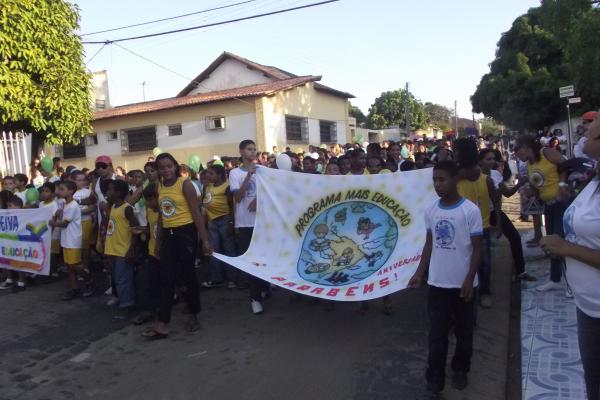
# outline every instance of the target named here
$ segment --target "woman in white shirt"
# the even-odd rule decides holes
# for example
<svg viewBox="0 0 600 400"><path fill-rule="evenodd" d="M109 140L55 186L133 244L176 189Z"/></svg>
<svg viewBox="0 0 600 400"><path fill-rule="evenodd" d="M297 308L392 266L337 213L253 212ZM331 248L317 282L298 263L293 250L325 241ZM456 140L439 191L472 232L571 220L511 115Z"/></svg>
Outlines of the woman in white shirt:
<svg viewBox="0 0 600 400"><path fill-rule="evenodd" d="M600 400L600 228L600 170L598 170L596 176L581 192L565 212L563 221L565 234L565 240L554 234L543 238L540 243L543 249L555 255L566 257L566 279L572 290L577 308L578 334L580 351L586 384L587 395L589 400ZM600 160L600 118L595 119L586 134L588 139L585 145L584 152L596 160Z"/></svg>

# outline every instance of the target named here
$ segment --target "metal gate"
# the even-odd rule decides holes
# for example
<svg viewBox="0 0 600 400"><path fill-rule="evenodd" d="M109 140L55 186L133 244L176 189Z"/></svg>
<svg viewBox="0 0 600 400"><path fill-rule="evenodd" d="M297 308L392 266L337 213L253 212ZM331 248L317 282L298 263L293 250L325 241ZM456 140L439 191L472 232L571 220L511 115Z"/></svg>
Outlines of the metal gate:
<svg viewBox="0 0 600 400"><path fill-rule="evenodd" d="M31 140L26 133L20 132L14 133L10 131L8 132L2 131L0 138L0 172L2 176L15 175L13 174L19 173L28 174L29 158L28 142Z"/></svg>

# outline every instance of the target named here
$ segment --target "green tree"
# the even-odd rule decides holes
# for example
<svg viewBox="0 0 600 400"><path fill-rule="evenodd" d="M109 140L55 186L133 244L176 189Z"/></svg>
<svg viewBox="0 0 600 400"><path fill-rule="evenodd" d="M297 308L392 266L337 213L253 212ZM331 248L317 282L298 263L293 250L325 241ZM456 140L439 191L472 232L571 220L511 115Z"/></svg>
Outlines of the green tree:
<svg viewBox="0 0 600 400"><path fill-rule="evenodd" d="M90 79L83 62L84 50L80 39L75 32L79 27L79 15L77 7L63 0L2 0L0 11L0 128L17 130L21 129L39 135L51 143L78 142L82 136L91 131L90 121L92 117Z"/></svg>
<svg viewBox="0 0 600 400"><path fill-rule="evenodd" d="M450 128L450 119L452 115L452 111L448 108L442 105L437 104L429 102L425 102L424 106L427 116L427 123L443 130L444 131L448 131Z"/></svg>
<svg viewBox="0 0 600 400"><path fill-rule="evenodd" d="M364 126L367 120L367 118L364 114L360 108L349 103L349 115L354 118L356 119L357 126Z"/></svg>
<svg viewBox="0 0 600 400"><path fill-rule="evenodd" d="M400 89L401 90L389 91L383 93L377 98L370 108L367 118L367 124L370 128L377 129L382 129L394 125L405 127L406 123L405 117L407 94L406 90ZM423 104L410 93L408 97L411 113L411 128L421 129L427 126L427 116Z"/></svg>
<svg viewBox="0 0 600 400"><path fill-rule="evenodd" d="M497 136L501 134L503 129L502 125L497 123L493 118L488 117L477 120L481 127L480 135L486 136L491 135Z"/></svg>

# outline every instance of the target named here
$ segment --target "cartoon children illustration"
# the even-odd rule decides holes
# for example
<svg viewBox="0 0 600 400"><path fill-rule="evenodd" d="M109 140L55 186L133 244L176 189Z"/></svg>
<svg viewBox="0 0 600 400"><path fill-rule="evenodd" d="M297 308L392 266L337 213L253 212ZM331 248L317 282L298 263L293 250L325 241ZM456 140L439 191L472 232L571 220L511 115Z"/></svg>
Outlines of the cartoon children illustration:
<svg viewBox="0 0 600 400"><path fill-rule="evenodd" d="M325 238L329 232L329 229L326 224L318 224L314 229L314 234L316 238L310 241L309 249L315 252L319 252L321 257L327 259L331 259L333 256L333 252L330 245L330 240Z"/></svg>
<svg viewBox="0 0 600 400"><path fill-rule="evenodd" d="M365 235L364 240L370 239L369 238L370 234L377 228L381 226L379 223L375 224L371 222L370 218L365 217L361 217L358 222L357 229L357 234L361 235Z"/></svg>

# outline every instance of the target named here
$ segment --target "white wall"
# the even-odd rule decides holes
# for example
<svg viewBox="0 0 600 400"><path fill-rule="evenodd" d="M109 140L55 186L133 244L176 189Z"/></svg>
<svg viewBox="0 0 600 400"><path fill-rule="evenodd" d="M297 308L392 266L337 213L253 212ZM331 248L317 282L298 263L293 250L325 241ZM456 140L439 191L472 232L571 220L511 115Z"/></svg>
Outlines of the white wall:
<svg viewBox="0 0 600 400"><path fill-rule="evenodd" d="M93 94L94 100L93 107L95 107L95 100L105 100L105 108L110 108L110 103L108 83L107 72L106 70L101 70L103 71L94 72L92 78L93 90Z"/></svg>
<svg viewBox="0 0 600 400"><path fill-rule="evenodd" d="M254 113L249 113L232 116L225 116L226 122L226 128L223 130L210 130L206 129L204 117L200 120L186 123L182 123L182 135L176 136L168 136L168 125L156 125L157 146L164 150L183 149L197 147L206 147L218 145L223 145L231 143L237 143L245 138L256 139L256 121ZM98 145L86 145L86 151L87 157L93 158L99 155L121 155L121 142L120 138L121 132L119 132L119 140L113 141L108 141L108 137L104 131L96 132L98 136Z"/></svg>
<svg viewBox="0 0 600 400"><path fill-rule="evenodd" d="M223 90L264 83L273 82L273 78L264 76L262 72L248 69L246 65L236 60L227 59L213 71L208 78L202 81L200 86L192 90L188 95L203 93L219 90Z"/></svg>

